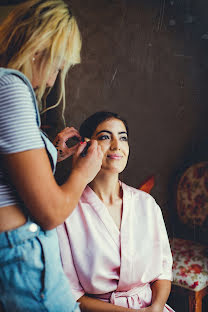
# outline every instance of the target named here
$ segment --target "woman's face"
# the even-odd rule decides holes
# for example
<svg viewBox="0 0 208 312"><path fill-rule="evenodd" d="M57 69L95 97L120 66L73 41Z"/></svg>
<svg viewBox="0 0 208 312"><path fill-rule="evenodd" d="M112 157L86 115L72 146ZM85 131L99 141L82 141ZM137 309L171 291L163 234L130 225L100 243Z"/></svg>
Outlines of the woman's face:
<svg viewBox="0 0 208 312"><path fill-rule="evenodd" d="M32 63L32 85L34 89L39 87L41 85L44 73L44 61L46 62L48 60L44 60L44 57L41 53L36 53ZM53 87L54 84L56 80L58 74L61 69L61 68L57 67L59 66L55 64L54 65L51 69L51 71L48 78L46 83L47 87ZM41 63L42 65L42 71L41 68Z"/></svg>
<svg viewBox="0 0 208 312"><path fill-rule="evenodd" d="M92 139L98 140L98 143L101 147L103 154L103 158L101 170L110 170L114 172L119 173L123 171L126 166L128 158L129 152L129 148L127 132L126 128L124 124L121 120L114 118L110 118L100 123L93 134Z"/></svg>

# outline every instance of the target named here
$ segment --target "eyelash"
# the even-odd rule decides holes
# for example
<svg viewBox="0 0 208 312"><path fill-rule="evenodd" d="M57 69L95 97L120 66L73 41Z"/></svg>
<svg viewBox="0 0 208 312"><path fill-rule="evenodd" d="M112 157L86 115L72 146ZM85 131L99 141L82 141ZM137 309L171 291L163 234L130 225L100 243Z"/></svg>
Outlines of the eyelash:
<svg viewBox="0 0 208 312"><path fill-rule="evenodd" d="M109 139L111 138L107 135L103 135L99 137L98 140L104 140ZM119 138L121 139L119 140L124 141L128 141L128 137L124 136L123 136Z"/></svg>
<svg viewBox="0 0 208 312"><path fill-rule="evenodd" d="M124 136L120 138L122 141L128 141L128 137Z"/></svg>
<svg viewBox="0 0 208 312"><path fill-rule="evenodd" d="M102 140L109 139L111 138L107 135L103 135L99 137L98 140Z"/></svg>

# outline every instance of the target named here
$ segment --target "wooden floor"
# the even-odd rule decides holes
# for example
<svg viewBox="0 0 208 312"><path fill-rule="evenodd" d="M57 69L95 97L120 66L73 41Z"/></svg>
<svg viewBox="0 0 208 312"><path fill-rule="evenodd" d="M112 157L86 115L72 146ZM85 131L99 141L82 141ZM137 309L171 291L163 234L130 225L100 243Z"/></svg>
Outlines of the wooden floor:
<svg viewBox="0 0 208 312"><path fill-rule="evenodd" d="M167 303L176 311L174 312L189 312L188 303L188 298L185 297L181 295L179 295L175 293L171 293L170 297L169 298ZM204 297L203 301L203 305L202 312L208 312L208 295Z"/></svg>

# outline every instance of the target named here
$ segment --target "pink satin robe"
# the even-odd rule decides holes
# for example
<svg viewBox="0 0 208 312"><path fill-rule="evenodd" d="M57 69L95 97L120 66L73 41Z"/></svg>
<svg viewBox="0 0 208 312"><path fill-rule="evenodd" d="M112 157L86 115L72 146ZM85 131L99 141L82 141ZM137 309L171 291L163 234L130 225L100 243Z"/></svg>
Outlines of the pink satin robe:
<svg viewBox="0 0 208 312"><path fill-rule="evenodd" d="M160 279L172 280L172 258L168 239L161 211L153 198L148 194L121 183L123 191L123 209L121 227L120 232L115 224L106 207L90 187L87 186L83 193L78 205L72 213L63 224L57 228L59 238L62 262L64 270L68 278L76 300L86 293L91 295L96 298L121 306L136 309L150 306L152 294L150 286L151 282ZM166 304L164 311L175 311Z"/></svg>

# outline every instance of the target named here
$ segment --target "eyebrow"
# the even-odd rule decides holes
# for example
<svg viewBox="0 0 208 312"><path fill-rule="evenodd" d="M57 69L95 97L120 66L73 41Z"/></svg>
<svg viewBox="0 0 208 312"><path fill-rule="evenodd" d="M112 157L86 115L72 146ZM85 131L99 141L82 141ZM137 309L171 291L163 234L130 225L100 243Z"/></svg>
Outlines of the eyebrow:
<svg viewBox="0 0 208 312"><path fill-rule="evenodd" d="M101 133L104 132L111 134L112 134L112 132L108 130L102 130L98 132L97 131L96 136ZM118 134L126 134L127 136L127 132L125 131L120 131L122 132L118 132Z"/></svg>

